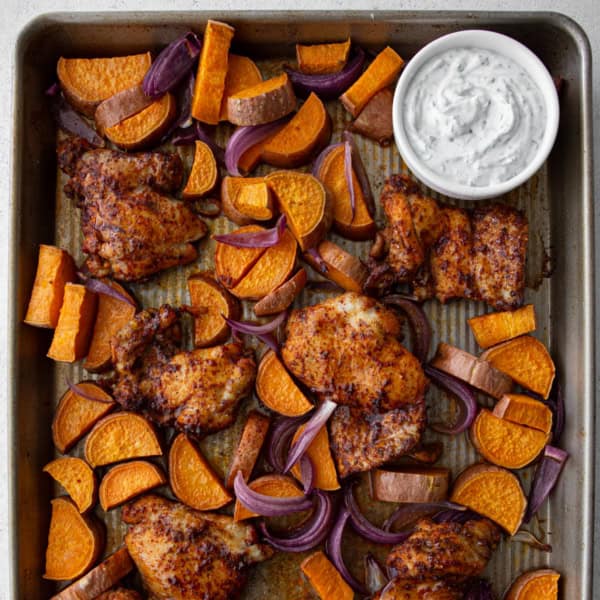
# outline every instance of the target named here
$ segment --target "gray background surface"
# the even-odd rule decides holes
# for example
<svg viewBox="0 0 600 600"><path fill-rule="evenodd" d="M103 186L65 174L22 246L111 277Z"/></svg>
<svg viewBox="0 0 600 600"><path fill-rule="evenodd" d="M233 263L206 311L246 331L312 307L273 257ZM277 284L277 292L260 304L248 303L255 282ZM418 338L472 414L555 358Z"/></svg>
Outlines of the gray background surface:
<svg viewBox="0 0 600 600"><path fill-rule="evenodd" d="M332 11L355 10L369 11L380 10L462 10L466 11L499 10L507 11L532 10L560 12L574 19L586 32L591 43L593 60L594 154L596 159L595 178L595 190L600 194L600 0L341 0L213 0L209 3L190 0L65 0L3 0L0 24L0 290L0 382L8 381L6 328L7 324L7 260L2 260L8 253L9 216L11 209L11 135L13 98L12 91L15 40L24 26L37 15L57 11L90 12L127 10L132 11L197 10L289 10L328 10ZM0 600L11 598L8 586L8 502L6 481L11 475L7 470L7 396L5 383L0 383ZM594 556L595 572L594 597L600 598L600 594L597 590L600 579L600 507L597 502L595 546L599 549ZM600 239L600 203L595 203L596 240ZM596 489L600 490L600 464L596 465ZM600 242L596 243L596 264L600 266ZM596 314L600 316L600 303L596 294ZM596 340L600 340L600 327L596 327ZM596 427L600 432L600 417ZM595 495L600 500L600 492Z"/></svg>

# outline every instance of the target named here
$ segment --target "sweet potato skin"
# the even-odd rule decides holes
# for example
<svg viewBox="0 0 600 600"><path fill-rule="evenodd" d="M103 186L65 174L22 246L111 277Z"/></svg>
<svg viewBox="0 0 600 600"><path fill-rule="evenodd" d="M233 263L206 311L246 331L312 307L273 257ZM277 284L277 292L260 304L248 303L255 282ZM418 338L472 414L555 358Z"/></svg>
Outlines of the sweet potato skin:
<svg viewBox="0 0 600 600"><path fill-rule="evenodd" d="M304 494L292 478L284 475L273 474L269 474L258 478L249 483L249 488L264 495L283 498L299 497ZM236 499L233 518L235 522L258 516L257 514L249 510L238 500Z"/></svg>
<svg viewBox="0 0 600 600"><path fill-rule="evenodd" d="M256 64L250 58L229 53L228 67L223 97L221 107L221 113L220 117L221 121L228 120L227 101L229 97L249 87L256 85L262 81L262 76Z"/></svg>
<svg viewBox="0 0 600 600"><path fill-rule="evenodd" d="M374 469L371 473L370 483L371 487L371 497L375 500L389 502L412 503L410 502L422 503L443 501L447 499L450 475L449 470L444 468L429 468L425 469L412 468L401 471L394 471L379 469Z"/></svg>
<svg viewBox="0 0 600 600"><path fill-rule="evenodd" d="M560 578L560 574L556 571L552 569L539 569L521 574L511 585L503 600L556 600L558 597L558 582Z"/></svg>
<svg viewBox="0 0 600 600"><path fill-rule="evenodd" d="M241 226L248 225L254 223L254 219L240 211L235 204L235 198L242 187L246 185L252 185L264 182L264 178L260 177L252 178L225 176L222 181L221 188L221 199L224 214L232 221Z"/></svg>
<svg viewBox="0 0 600 600"><path fill-rule="evenodd" d="M288 308L302 291L307 281L307 274L305 269L301 268L290 279L260 300L254 306L254 313L258 316L266 316L276 314Z"/></svg>
<svg viewBox="0 0 600 600"><path fill-rule="evenodd" d="M346 41L338 43L319 44L311 45L296 44L296 56L299 70L303 73L308 74L329 74L338 72L343 69L348 59L351 42L350 37Z"/></svg>
<svg viewBox="0 0 600 600"><path fill-rule="evenodd" d="M182 198L196 198L201 197L211 192L217 183L218 175L218 169L215 157L209 146L204 142L197 140L195 143L195 153L192 168L185 186L182 192Z"/></svg>
<svg viewBox="0 0 600 600"><path fill-rule="evenodd" d="M88 511L94 504L96 499L97 483L93 470L81 459L73 457L61 457L47 464L43 469L65 489L77 507L80 513Z"/></svg>
<svg viewBox="0 0 600 600"><path fill-rule="evenodd" d="M514 338L531 332L536 329L536 322L534 306L530 304L513 311L506 311L491 313L474 317L468 320L469 325L478 344L481 348L486 349L490 347Z"/></svg>
<svg viewBox="0 0 600 600"><path fill-rule="evenodd" d="M552 411L543 403L528 396L520 394L505 394L496 404L493 410L493 414L498 417L512 422L539 430L547 434L551 431L553 420Z"/></svg>
<svg viewBox="0 0 600 600"><path fill-rule="evenodd" d="M317 593L321 600L353 600L354 596L354 592L322 551L318 551L305 559L301 564L301 569Z"/></svg>
<svg viewBox="0 0 600 600"><path fill-rule="evenodd" d="M393 138L392 108L393 100L393 91L389 88L384 88L373 96L350 126L349 130L364 136L375 141L381 146L388 146Z"/></svg>

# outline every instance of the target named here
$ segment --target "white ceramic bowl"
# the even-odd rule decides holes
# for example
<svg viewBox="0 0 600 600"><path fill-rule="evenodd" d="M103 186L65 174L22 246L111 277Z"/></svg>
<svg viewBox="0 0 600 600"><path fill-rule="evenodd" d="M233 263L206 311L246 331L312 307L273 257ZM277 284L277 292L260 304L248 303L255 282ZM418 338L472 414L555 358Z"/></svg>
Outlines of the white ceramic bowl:
<svg viewBox="0 0 600 600"><path fill-rule="evenodd" d="M550 153L557 134L559 121L559 103L555 85L547 69L534 53L522 44L507 36L493 32L481 30L465 30L440 37L424 47L408 62L396 86L393 104L393 126L395 141L402 158L417 178L431 188L445 195L456 198L470 200L480 200L501 195L521 185L539 169ZM503 182L486 186L473 186L452 182L431 170L416 154L407 137L404 126L403 111L404 98L414 77L423 65L432 57L450 49L472 47L494 51L510 58L524 69L541 90L546 106L546 125L544 134L537 153L529 164L518 174Z"/></svg>

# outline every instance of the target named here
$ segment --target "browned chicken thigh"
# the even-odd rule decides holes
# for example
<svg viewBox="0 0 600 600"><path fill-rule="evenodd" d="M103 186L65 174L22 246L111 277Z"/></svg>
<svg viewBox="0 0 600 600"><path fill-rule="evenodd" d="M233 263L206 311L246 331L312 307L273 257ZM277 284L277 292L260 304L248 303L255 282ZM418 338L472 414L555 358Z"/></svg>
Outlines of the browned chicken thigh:
<svg viewBox="0 0 600 600"><path fill-rule="evenodd" d="M373 596L372 600L461 600L464 595L462 586L441 580L430 580L420 581L401 579L393 579L379 592Z"/></svg>
<svg viewBox="0 0 600 600"><path fill-rule="evenodd" d="M247 523L235 523L230 516L197 511L159 496L148 495L122 508L122 520L129 525L125 540L128 550L142 577L145 586L155 600L231 600L238 597L246 581L248 566L265 560L273 554L269 547L259 543L255 529Z"/></svg>
<svg viewBox="0 0 600 600"><path fill-rule="evenodd" d="M58 145L59 166L72 177L64 190L77 200L81 211L81 221L84 239L82 250L87 254L86 268L94 277L111 276L118 280L133 281L146 278L161 270L194 261L197 257L197 249L191 244L207 234L206 224L183 202L168 195L178 189L182 183L183 167L178 155L153 152L131 154L105 149L88 150L81 141L70 138Z"/></svg>

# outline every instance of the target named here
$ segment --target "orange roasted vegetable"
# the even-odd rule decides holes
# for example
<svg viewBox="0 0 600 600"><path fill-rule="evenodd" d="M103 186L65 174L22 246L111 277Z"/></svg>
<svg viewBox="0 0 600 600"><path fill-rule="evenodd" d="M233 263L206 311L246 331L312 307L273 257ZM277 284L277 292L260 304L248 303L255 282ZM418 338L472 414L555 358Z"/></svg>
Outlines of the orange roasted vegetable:
<svg viewBox="0 0 600 600"><path fill-rule="evenodd" d="M530 304L513 311L506 311L491 313L474 317L468 320L469 325L478 344L481 348L485 349L500 343L531 332L536 329L536 323L534 306Z"/></svg>
<svg viewBox="0 0 600 600"><path fill-rule="evenodd" d="M254 305L254 313L258 316L264 316L276 314L288 308L294 301L296 297L300 294L306 283L307 279L307 274L304 268L300 268L295 275L273 291L268 294Z"/></svg>
<svg viewBox="0 0 600 600"><path fill-rule="evenodd" d="M301 564L301 569L317 593L321 600L351 600L355 597L354 592L346 582L338 571L322 551L318 551L305 559Z"/></svg>
<svg viewBox="0 0 600 600"><path fill-rule="evenodd" d="M87 290L82 284L66 283L64 290L64 296L57 325L55 329L53 339L47 356L57 361L66 362L74 362L86 356L90 343L97 310L97 295Z"/></svg>
<svg viewBox="0 0 600 600"><path fill-rule="evenodd" d="M197 140L195 143L195 152L192 167L186 184L182 192L183 198L195 198L203 196L213 190L217 182L218 174L218 169L215 157L210 147L204 142Z"/></svg>
<svg viewBox="0 0 600 600"><path fill-rule="evenodd" d="M222 181L221 188L221 198L224 214L232 221L241 226L248 225L254 222L254 218L240 211L237 207L235 203L236 198L241 189L247 186L251 186L262 183L265 181L262 177L251 178L241 177L225 176Z"/></svg>
<svg viewBox="0 0 600 600"><path fill-rule="evenodd" d="M541 402L529 396L521 394L505 394L496 404L493 410L494 415L505 420L539 430L547 434L551 431L553 419L552 412L548 406Z"/></svg>
<svg viewBox="0 0 600 600"><path fill-rule="evenodd" d="M35 279L26 315L24 321L30 325L47 328L55 328L58 322L60 310L63 302L65 284L77 280L75 263L68 252L56 247L42 244L39 248L38 263Z"/></svg>
<svg viewBox="0 0 600 600"><path fill-rule="evenodd" d="M521 574L513 583L504 597L504 600L558 600L558 582L560 578L560 574L556 571L552 569L539 569Z"/></svg>
<svg viewBox="0 0 600 600"><path fill-rule="evenodd" d="M47 473L63 487L76 505L80 513L84 513L94 505L96 497L96 479L93 471L87 463L80 458L68 457L61 457L47 464L42 470Z"/></svg>
<svg viewBox="0 0 600 600"><path fill-rule="evenodd" d="M374 469L371 473L370 485L372 498L379 501L402 503L423 503L445 501L447 498L450 475L449 470L444 468L421 468L412 467L404 468L400 471L394 470Z"/></svg>
<svg viewBox="0 0 600 600"><path fill-rule="evenodd" d="M181 433L173 441L169 454L169 477L172 490L175 495L180 501L197 510L214 510L228 504L232 499L196 446L189 440L185 434Z"/></svg>
<svg viewBox="0 0 600 600"><path fill-rule="evenodd" d="M225 83L225 88L222 100L221 108L220 121L228 120L227 103L229 97L249 87L256 85L262 81L262 76L256 64L250 58L229 53L228 65Z"/></svg>
<svg viewBox="0 0 600 600"><path fill-rule="evenodd" d="M320 44L310 45L296 44L296 55L299 69L302 73L311 74L327 74L339 72L345 65L348 59L351 43L350 37L345 42L337 43Z"/></svg>
<svg viewBox="0 0 600 600"><path fill-rule="evenodd" d="M266 182L262 181L241 186L234 198L233 203L235 209L252 220L263 221L267 221L273 218L273 204L271 192Z"/></svg>
<svg viewBox="0 0 600 600"><path fill-rule="evenodd" d="M270 474L257 478L248 484L250 489L264 495L281 498L289 498L302 496L303 492L291 478L284 475ZM236 522L258 516L258 514L253 512L248 509L238 500L236 500L234 510L234 521Z"/></svg>

